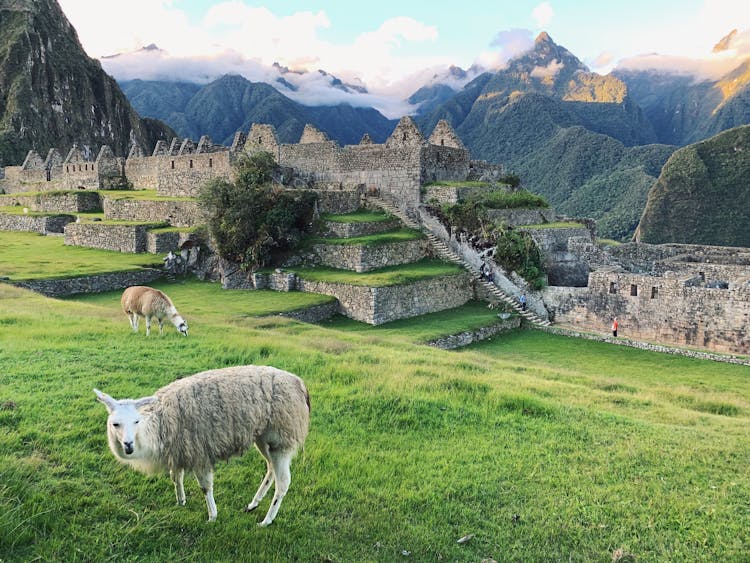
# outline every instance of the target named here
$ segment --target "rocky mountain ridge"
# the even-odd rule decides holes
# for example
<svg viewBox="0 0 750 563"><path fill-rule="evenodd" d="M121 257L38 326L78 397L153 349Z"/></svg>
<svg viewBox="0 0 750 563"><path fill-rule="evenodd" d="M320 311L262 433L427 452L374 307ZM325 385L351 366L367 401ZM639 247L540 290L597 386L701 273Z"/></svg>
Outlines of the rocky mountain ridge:
<svg viewBox="0 0 750 563"><path fill-rule="evenodd" d="M158 138L169 138L174 134L169 127L153 119L141 119L132 107L114 79L103 71L99 62L88 57L81 46L75 30L68 21L55 0L0 0L0 165L20 164L28 150L34 149L43 154L52 146L64 151L75 143L96 151L100 145L108 144L116 154L126 154L132 141L152 146Z"/></svg>

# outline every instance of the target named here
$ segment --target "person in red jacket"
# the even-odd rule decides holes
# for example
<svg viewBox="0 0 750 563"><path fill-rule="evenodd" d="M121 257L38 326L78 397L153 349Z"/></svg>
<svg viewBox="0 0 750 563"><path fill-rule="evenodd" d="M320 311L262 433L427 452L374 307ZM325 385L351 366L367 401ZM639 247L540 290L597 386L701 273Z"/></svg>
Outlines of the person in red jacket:
<svg viewBox="0 0 750 563"><path fill-rule="evenodd" d="M611 328L613 337L617 337L618 329L619 325L617 317L614 317Z"/></svg>

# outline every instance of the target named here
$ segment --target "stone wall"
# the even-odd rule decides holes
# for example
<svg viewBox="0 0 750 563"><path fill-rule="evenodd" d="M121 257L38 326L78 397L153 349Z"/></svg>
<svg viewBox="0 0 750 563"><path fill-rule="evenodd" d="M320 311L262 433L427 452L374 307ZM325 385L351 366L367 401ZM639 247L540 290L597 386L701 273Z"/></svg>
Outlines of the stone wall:
<svg viewBox="0 0 750 563"><path fill-rule="evenodd" d="M75 221L75 217L71 215L61 215L47 216L11 214L0 213L0 231L21 231L34 232L42 234L51 233L63 233L65 226Z"/></svg>
<svg viewBox="0 0 750 563"><path fill-rule="evenodd" d="M203 185L214 178L231 179L233 174L231 156L229 151L207 153L194 153L181 155L150 157L159 159L159 164L157 180L157 194L165 196L185 196L194 197L198 196Z"/></svg>
<svg viewBox="0 0 750 563"><path fill-rule="evenodd" d="M379 325L390 321L434 312L462 305L472 298L468 273L425 280L406 285L379 287L369 287L327 282L317 282L300 279L296 280L295 288L301 291L330 295L337 298L339 305L339 312L353 319L370 324Z"/></svg>
<svg viewBox="0 0 750 563"><path fill-rule="evenodd" d="M14 205L27 207L33 211L42 212L49 212L53 213L58 212L68 213L87 212L93 212L101 210L101 200L98 192L86 191L77 191L75 192L67 192L40 194L31 196L21 195L17 195L3 196L0 200L0 205Z"/></svg>
<svg viewBox="0 0 750 563"><path fill-rule="evenodd" d="M134 285L142 285L150 283L163 276L163 272L157 269L145 268L139 270L101 274L72 278L48 280L34 280L18 282L14 282L13 285L25 288L50 297L60 297L70 295L86 293L97 293L118 290Z"/></svg>
<svg viewBox="0 0 750 563"><path fill-rule="evenodd" d="M92 223L69 223L65 228L65 245L81 246L132 253L147 252L148 246L147 234L149 226L145 225L115 225L99 222Z"/></svg>
<svg viewBox="0 0 750 563"><path fill-rule="evenodd" d="M573 291L569 288L547 288L544 293L545 302L553 313L555 322L602 332L609 332L612 317L619 317L620 335L678 345L703 347L720 352L750 354L750 341L747 337L747 328L750 317L750 285L746 282L723 289L705 287L700 277L683 273L661 276L637 274L611 269L603 269L590 274L589 287Z"/></svg>
<svg viewBox="0 0 750 563"><path fill-rule="evenodd" d="M524 231L529 232L543 255L543 267L550 285L557 286L567 286L582 287L588 284L588 276L590 269L588 263L579 256L569 251L568 242L572 239L580 240L586 238L593 242L590 231L586 227L572 228L523 228Z"/></svg>
<svg viewBox="0 0 750 563"><path fill-rule="evenodd" d="M473 343L489 339L496 335L520 328L521 324L521 316L514 315L504 320L500 320L494 324L476 329L442 337L430 341L426 344L439 348L449 350L467 346Z"/></svg>
<svg viewBox="0 0 750 563"><path fill-rule="evenodd" d="M393 230L400 228L403 225L399 219L395 219L375 222L347 223L343 223L331 221L326 221L325 224L324 236L334 238L351 238L376 234Z"/></svg>
<svg viewBox="0 0 750 563"><path fill-rule="evenodd" d="M181 227L188 227L205 223L207 219L205 210L201 208L199 202L192 200L167 200L161 201L129 199L117 199L103 195L103 206L105 215L108 220L116 220L150 222L168 221L172 226Z"/></svg>
<svg viewBox="0 0 750 563"><path fill-rule="evenodd" d="M319 213L341 214L350 213L359 209L362 205L362 190L324 190L316 189L317 197L317 205Z"/></svg>
<svg viewBox="0 0 750 563"><path fill-rule="evenodd" d="M380 268L417 262L429 254L429 245L426 240L414 240L401 242L375 245L340 245L318 244L314 245L313 249L320 259L321 264L329 267L353 271L361 273Z"/></svg>
<svg viewBox="0 0 750 563"><path fill-rule="evenodd" d="M302 322L311 323L319 323L332 317L339 313L339 306L337 301L334 300L329 303L322 304L295 311L279 313L279 316L291 318Z"/></svg>

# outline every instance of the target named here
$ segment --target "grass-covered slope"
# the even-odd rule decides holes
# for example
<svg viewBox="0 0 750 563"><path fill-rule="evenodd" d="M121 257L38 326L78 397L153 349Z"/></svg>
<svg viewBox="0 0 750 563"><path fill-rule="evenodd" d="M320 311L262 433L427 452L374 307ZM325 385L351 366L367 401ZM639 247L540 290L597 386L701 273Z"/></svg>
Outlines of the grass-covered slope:
<svg viewBox="0 0 750 563"><path fill-rule="evenodd" d="M750 126L742 126L724 132L708 140L685 147L674 153L665 165L660 176L649 192L648 201L638 228L639 238L642 242L657 243L670 242L737 246L750 247L750 186L747 181L750 176Z"/></svg>
<svg viewBox="0 0 750 563"><path fill-rule="evenodd" d="M365 327L347 322L316 326L277 317L252 316L270 297L266 292L222 292L215 284L162 285L191 325L189 338L168 330L163 337L132 334L115 293L61 302L0 285L0 547L3 560L360 561L612 561L614 553L628 553L640 561L737 561L745 558L748 541L750 387L745 367L670 356L523 331L461 352L447 352L417 344L438 321L409 322L403 327ZM202 494L193 480L186 480L187 506L178 508L168 476L147 478L117 463L108 451L105 429L106 411L90 391L94 386L118 397L144 396L179 377L206 369L249 363L273 365L299 374L309 386L312 405L311 431L303 454L293 461L291 487L274 525L258 530L258 515L242 513L266 469L256 452L217 466L215 485L218 521L208 525Z"/></svg>

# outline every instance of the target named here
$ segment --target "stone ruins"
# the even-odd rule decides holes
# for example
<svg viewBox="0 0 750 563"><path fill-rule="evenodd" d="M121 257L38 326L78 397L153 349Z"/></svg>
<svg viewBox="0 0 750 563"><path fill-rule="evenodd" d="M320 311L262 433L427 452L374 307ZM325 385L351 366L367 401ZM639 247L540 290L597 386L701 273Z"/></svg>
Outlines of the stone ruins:
<svg viewBox="0 0 750 563"><path fill-rule="evenodd" d="M45 159L32 150L20 166L8 166L0 176L0 188L14 205L23 205L40 212L81 212L99 204L107 219L141 224L76 223L74 215L61 217L0 214L0 229L64 233L66 243L124 251L165 253L185 245L191 236L176 232L158 233L152 226L190 227L206 220L194 199L204 182L216 178L230 179L234 164L241 155L265 151L272 154L282 170L275 181L289 189L302 188L318 190L320 212L345 213L356 210L373 195L402 212L404 220L414 219L425 233L449 247L471 269L492 258L454 232L445 231L421 204L432 199L449 203L461 200L476 188L424 186L430 182L498 179L503 167L474 159L447 122L441 121L426 139L411 118L403 117L384 144L375 144L366 134L358 145L341 146L308 124L297 144L280 144L273 126L255 123L246 134L238 131L230 148L214 144L204 135L196 145L190 138L157 143L150 155L134 144L126 158L118 158L106 145L94 156L90 148L73 146L64 159L57 149L50 149ZM556 325L608 334L612 317L619 317L620 338L642 339L733 354L750 354L750 249L669 244L653 245L634 243L606 247L596 243L594 221L577 218L578 227L534 227L558 220L553 210L497 210L493 220L530 232L544 255L549 284L542 292L532 292L521 278L493 264L494 284L512 301L524 293L535 318L552 320ZM245 287L267 287L280 290L300 289L337 295L338 311L372 324L437 310L436 300L455 306L479 294L474 277L464 274L442 282L427 282L404 299L390 295L391 289L376 290L324 287L281 273L244 278ZM427 239L375 250L316 247L318 262L363 272L379 265L403 263L436 254ZM162 200L109 199L102 190L116 189L155 190ZM85 190L101 193L101 201L91 197ZM329 225L349 232L352 225Z"/></svg>

